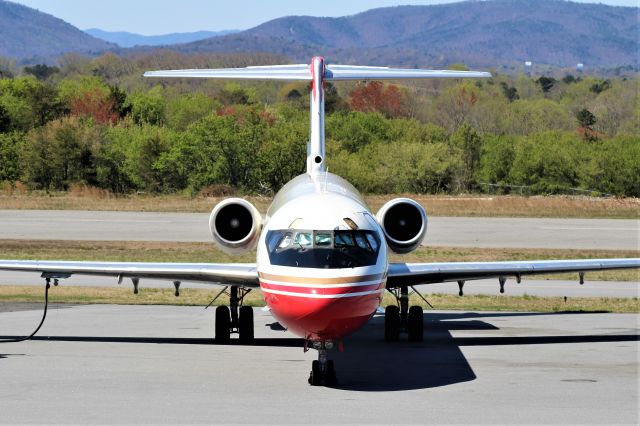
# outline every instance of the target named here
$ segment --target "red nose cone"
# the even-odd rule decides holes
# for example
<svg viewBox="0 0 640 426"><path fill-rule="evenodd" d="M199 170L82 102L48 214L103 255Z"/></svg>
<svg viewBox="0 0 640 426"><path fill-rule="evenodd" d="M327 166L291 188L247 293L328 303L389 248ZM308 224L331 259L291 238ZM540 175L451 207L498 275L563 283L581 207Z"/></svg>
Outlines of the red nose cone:
<svg viewBox="0 0 640 426"><path fill-rule="evenodd" d="M371 317L381 302L385 282L380 282L368 285L317 288L308 286L298 287L293 284L282 286L266 282L260 282L266 302L271 309L273 315L282 325L295 334L311 340L337 340L363 326Z"/></svg>

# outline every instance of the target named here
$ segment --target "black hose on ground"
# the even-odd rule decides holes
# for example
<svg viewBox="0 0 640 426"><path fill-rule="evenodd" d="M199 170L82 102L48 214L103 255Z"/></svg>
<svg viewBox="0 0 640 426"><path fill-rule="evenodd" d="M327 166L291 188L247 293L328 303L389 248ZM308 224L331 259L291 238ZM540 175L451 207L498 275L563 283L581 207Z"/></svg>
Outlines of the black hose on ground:
<svg viewBox="0 0 640 426"><path fill-rule="evenodd" d="M31 334L27 336L13 339L8 339L0 340L0 343L13 343L25 341L30 339L34 337L43 325L46 318L48 305L48 293L50 286L49 280L47 280L45 288L45 298L43 314L42 318L39 324L35 330Z"/></svg>

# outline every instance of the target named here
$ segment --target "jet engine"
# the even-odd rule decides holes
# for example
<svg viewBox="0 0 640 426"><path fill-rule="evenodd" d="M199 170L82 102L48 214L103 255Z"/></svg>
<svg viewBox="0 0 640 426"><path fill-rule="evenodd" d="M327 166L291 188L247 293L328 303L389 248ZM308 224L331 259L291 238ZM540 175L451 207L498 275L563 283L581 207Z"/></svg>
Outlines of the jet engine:
<svg viewBox="0 0 640 426"><path fill-rule="evenodd" d="M262 217L258 210L249 202L240 198L229 198L217 204L212 211L209 221L209 226L215 245L227 253L237 255L241 254L253 249L256 245L259 239L262 222Z"/></svg>
<svg viewBox="0 0 640 426"><path fill-rule="evenodd" d="M383 230L389 248L395 253L402 254L410 252L416 249L421 243L426 234L427 226L427 215L425 209L418 203L412 199L404 198L398 198L389 201L379 210L376 216Z"/></svg>

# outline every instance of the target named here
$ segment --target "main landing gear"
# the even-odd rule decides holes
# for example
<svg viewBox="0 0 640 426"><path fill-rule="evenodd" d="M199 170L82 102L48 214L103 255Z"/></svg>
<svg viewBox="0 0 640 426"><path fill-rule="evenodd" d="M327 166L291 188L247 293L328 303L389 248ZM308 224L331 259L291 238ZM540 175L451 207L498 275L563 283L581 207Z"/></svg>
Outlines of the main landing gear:
<svg viewBox="0 0 640 426"><path fill-rule="evenodd" d="M242 306L243 298L252 290L236 287L238 286L231 286L229 292L230 302L230 306L217 306L215 313L215 341L222 343L229 342L232 333L237 333L241 342L251 342L254 338L254 328L253 309L248 306ZM213 300L226 291L226 286Z"/></svg>
<svg viewBox="0 0 640 426"><path fill-rule="evenodd" d="M312 369L309 376L308 383L313 386L335 386L337 383L337 379L333 361L327 359L327 350L333 348L333 342L329 341L314 341L312 344L314 348L318 350L318 360L314 360L312 363Z"/></svg>
<svg viewBox="0 0 640 426"><path fill-rule="evenodd" d="M387 306L385 310L385 341L398 341L401 332L406 332L408 336L408 341L423 341L423 309L419 306L411 306L409 309L409 295L407 286L403 286L398 289L390 290L398 302L398 306L394 305Z"/></svg>

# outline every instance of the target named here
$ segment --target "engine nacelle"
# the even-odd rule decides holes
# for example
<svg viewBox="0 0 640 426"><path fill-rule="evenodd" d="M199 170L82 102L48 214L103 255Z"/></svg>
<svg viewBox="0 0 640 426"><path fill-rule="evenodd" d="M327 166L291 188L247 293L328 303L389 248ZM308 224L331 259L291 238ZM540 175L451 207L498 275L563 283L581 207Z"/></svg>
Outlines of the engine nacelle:
<svg viewBox="0 0 640 426"><path fill-rule="evenodd" d="M253 249L256 245L259 239L262 222L262 217L258 210L249 202L240 198L229 198L217 204L212 211L209 221L209 226L215 245L227 253L235 255L242 254Z"/></svg>
<svg viewBox="0 0 640 426"><path fill-rule="evenodd" d="M402 254L410 252L416 249L422 242L426 234L427 226L427 215L425 209L418 203L412 199L404 198L399 198L388 201L379 211L376 216L378 221L382 227L389 248L395 253Z"/></svg>

